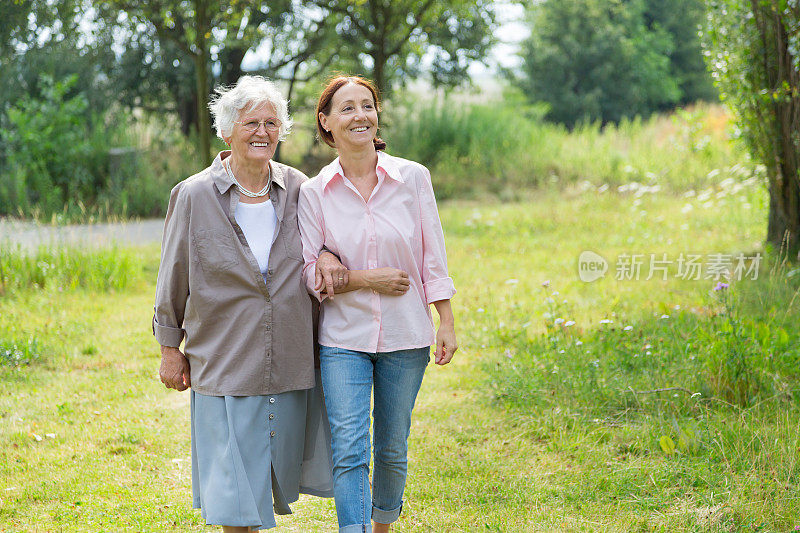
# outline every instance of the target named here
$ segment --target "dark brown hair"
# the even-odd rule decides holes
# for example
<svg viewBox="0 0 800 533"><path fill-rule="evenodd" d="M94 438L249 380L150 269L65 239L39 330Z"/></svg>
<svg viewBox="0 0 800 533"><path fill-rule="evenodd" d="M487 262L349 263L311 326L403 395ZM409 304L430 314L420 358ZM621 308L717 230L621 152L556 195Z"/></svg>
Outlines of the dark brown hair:
<svg viewBox="0 0 800 533"><path fill-rule="evenodd" d="M377 111L381 111L379 94L377 89L372 82L367 79L357 76L336 75L329 79L325 87L320 95L316 109L316 121L319 138L330 146L335 148L335 143L332 134L323 128L319 118L320 112L326 115L330 115L332 98L337 91L344 86L351 83L363 86L371 92ZM372 140L376 150L384 150L387 144L377 136Z"/></svg>

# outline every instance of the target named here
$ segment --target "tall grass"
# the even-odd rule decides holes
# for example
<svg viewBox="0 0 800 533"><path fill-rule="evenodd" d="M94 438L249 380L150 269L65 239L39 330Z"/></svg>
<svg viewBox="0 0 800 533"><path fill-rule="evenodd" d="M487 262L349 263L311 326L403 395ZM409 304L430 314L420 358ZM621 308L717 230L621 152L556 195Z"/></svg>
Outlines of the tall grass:
<svg viewBox="0 0 800 533"><path fill-rule="evenodd" d="M521 99L510 96L502 101L483 104L458 102L444 98L430 100L425 103L402 101L390 107L386 115L385 136L393 153L426 164L432 171L437 193L441 198L476 197L489 193L504 199L513 199L528 191L545 186L566 187L580 182L598 186L617 186L634 182L679 191L708 187L729 178L745 179L758 173L741 145L731 141L727 113L719 106L701 105L669 114L654 116L645 121L636 119L602 127L599 123L583 124L571 131L562 126L543 122L544 108L523 103Z"/></svg>
<svg viewBox="0 0 800 533"><path fill-rule="evenodd" d="M0 296L8 296L31 290L48 289L69 290L78 288L97 291L123 290L143 280L143 263L137 252L132 249L112 247L95 249L41 246L32 253L5 243L0 249Z"/></svg>

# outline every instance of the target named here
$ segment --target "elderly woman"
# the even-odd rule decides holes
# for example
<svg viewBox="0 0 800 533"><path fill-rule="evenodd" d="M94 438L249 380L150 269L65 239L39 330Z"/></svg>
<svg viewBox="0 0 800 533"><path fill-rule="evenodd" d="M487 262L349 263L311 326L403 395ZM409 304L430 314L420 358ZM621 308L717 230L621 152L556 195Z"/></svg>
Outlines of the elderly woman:
<svg viewBox="0 0 800 533"><path fill-rule="evenodd" d="M323 388L332 434L334 492L340 533L371 532L387 531L400 514L407 471L407 447L412 409L430 358L430 346L435 343L435 363L448 364L457 348L450 298L456 291L448 275L443 236L428 170L422 165L384 153L386 144L377 137L379 100L373 84L359 77L333 77L321 94L316 108L319 137L337 150L339 157L323 169L316 178L301 184L298 214L303 243L304 274L309 290L322 300L319 336ZM324 298L332 290L329 286L322 295L313 270L322 247L338 255L350 272L336 299ZM374 468L371 488L369 481L370 434L370 398L373 391ZM441 323L434 337L429 304L436 308Z"/></svg>
<svg viewBox="0 0 800 533"><path fill-rule="evenodd" d="M162 352L160 376L166 387L181 391L191 387L192 484L194 508L200 508L207 523L223 526L223 531L247 531L276 526L273 510L280 514L291 513L288 504L297 500L299 492L331 496L329 429L315 373L312 303L301 280L302 250L296 214L299 187L308 178L294 168L271 161L279 141L284 140L291 127L286 101L271 82L261 77L245 76L232 89L221 89L211 106L217 133L231 148L220 153L209 167L176 185L171 194L165 225L157 284L153 330ZM185 338L184 353L178 348Z"/></svg>

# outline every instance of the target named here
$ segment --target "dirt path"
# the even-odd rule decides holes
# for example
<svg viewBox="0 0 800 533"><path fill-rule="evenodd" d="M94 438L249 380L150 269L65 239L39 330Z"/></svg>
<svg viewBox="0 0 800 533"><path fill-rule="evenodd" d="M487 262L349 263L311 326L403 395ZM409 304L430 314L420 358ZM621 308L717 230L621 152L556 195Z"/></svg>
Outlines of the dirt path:
<svg viewBox="0 0 800 533"><path fill-rule="evenodd" d="M163 228L163 219L153 219L120 223L109 223L85 225L51 226L28 222L24 222L0 219L0 246L14 246L18 245L25 249L32 249L42 245L78 245L107 246L115 244L128 245L146 245L160 242Z"/></svg>

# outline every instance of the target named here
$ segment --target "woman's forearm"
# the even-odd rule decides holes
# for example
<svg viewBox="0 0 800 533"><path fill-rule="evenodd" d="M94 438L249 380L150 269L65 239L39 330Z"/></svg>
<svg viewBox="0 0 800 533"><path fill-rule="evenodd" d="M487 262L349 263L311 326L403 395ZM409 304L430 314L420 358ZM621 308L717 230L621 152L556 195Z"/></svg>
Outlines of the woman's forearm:
<svg viewBox="0 0 800 533"><path fill-rule="evenodd" d="M452 310L451 304L449 299L445 300L441 300L433 302L433 304L436 309L440 319L440 324L454 325L454 316Z"/></svg>

